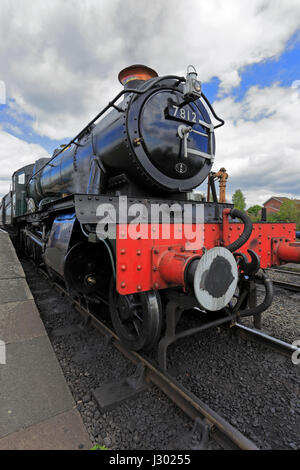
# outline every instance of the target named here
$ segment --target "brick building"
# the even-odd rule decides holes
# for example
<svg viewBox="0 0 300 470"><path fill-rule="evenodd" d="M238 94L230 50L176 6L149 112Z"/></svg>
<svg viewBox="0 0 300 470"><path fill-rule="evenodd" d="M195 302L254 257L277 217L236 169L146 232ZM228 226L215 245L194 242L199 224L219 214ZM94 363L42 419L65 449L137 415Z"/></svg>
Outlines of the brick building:
<svg viewBox="0 0 300 470"><path fill-rule="evenodd" d="M266 201L263 205L267 210L267 214L277 213L280 209L281 206L284 201L289 200L289 198L283 197L272 196L271 198ZM296 202L298 210L300 210L300 200L295 200L297 199L293 200Z"/></svg>

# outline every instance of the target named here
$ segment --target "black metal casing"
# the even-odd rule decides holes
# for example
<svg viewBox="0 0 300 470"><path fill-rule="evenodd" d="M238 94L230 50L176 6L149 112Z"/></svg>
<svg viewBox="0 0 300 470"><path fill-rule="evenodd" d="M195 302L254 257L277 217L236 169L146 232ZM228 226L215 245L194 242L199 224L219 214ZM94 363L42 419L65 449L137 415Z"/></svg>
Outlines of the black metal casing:
<svg viewBox="0 0 300 470"><path fill-rule="evenodd" d="M145 81L136 80L130 83L130 89L147 90L142 94L125 93L123 101L97 123L84 132L77 142L73 144L51 160L30 182L29 194L37 203L43 199L77 193L100 194L110 193L109 186L110 180L123 174L136 186L154 196L189 192L203 182L211 169L215 150L215 139L210 117L201 100L185 104L182 112L179 108L183 101L182 83L175 79L161 80L157 85L153 79ZM184 156L183 141L178 134L178 127L189 124L195 131L188 138L188 155ZM170 107L175 112L177 107L178 116L174 117L170 112ZM186 114L183 120L181 114ZM106 184L102 185L104 177Z"/></svg>

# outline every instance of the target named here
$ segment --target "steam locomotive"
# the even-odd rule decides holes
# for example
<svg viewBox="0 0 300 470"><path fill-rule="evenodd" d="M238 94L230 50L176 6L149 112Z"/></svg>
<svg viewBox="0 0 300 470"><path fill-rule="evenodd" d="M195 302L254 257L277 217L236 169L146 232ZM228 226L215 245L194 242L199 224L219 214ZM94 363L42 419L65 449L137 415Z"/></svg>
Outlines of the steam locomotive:
<svg viewBox="0 0 300 470"><path fill-rule="evenodd" d="M195 69L189 65L186 77L170 75L159 77L155 71L143 65L134 65L122 70L118 76L123 89L74 139L54 151L52 158L43 158L16 171L12 177L12 190L1 201L1 222L11 233L19 250L46 267L51 277L65 283L71 295L100 307L103 302L109 306L112 323L121 341L131 350L151 349L158 343L160 364L165 367L167 347L179 338L222 324L230 324L245 316L253 316L259 328L261 314L271 303L273 295L272 283L261 269L300 259L300 247L295 241L295 224L270 224L265 221L253 224L247 215L225 202L218 201L211 171L215 156L215 130L225 123L217 115L205 95ZM196 308L199 313L199 326L178 332L177 327L182 313ZM198 197L194 190L205 180L209 182L212 198ZM264 284L265 293L262 304L256 305L256 283Z"/></svg>

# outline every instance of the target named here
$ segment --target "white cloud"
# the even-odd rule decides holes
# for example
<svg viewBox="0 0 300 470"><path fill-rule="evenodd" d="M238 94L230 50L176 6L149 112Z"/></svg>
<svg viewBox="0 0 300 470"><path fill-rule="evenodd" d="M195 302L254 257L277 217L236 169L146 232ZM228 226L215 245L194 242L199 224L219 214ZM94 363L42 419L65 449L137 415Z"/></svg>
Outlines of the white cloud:
<svg viewBox="0 0 300 470"><path fill-rule="evenodd" d="M189 63L195 64L202 82L217 77L221 80L219 99L240 84L241 74L245 66L280 56L290 38L300 27L300 0L253 0L246 2L239 0L151 0L112 0L108 1L90 0L1 0L0 23L0 79L6 83L7 97L16 101L11 104L11 114L22 123L22 112L32 116L32 129L42 136L64 140L75 135L120 89L117 79L118 71L131 63L144 63L156 69L161 74L174 73L182 75ZM241 187L251 203L274 193L300 195L299 176L299 104L296 89L285 89L276 84L268 89L251 88L241 103L229 97L218 100L215 105L217 112L227 120L227 125L217 133L217 166L225 165L230 174L229 191ZM8 177L17 168L46 153L41 147L28 144L2 130L0 136L1 177Z"/></svg>
<svg viewBox="0 0 300 470"><path fill-rule="evenodd" d="M230 92L232 88L239 86L241 82L241 77L237 70L233 70L218 74L221 81L220 87L220 91L219 93L220 95L229 93Z"/></svg>
<svg viewBox="0 0 300 470"><path fill-rule="evenodd" d="M248 205L264 202L268 197L275 195L300 198L300 142L299 133L300 111L300 94L297 89L280 87L277 83L270 87L262 88L255 86L250 88L242 101L237 103L232 97L215 102L214 106L218 114L226 120L226 125L218 131L217 138L218 143L216 165L225 166L230 175L229 184L229 194L240 188L246 196Z"/></svg>
<svg viewBox="0 0 300 470"><path fill-rule="evenodd" d="M37 158L48 156L48 155L44 148L39 145L28 143L6 132L0 127L0 154L1 158L0 179L0 198L9 191L11 183L11 176L17 169L34 162Z"/></svg>
<svg viewBox="0 0 300 470"><path fill-rule="evenodd" d="M11 132L14 134L21 135L23 134L23 132L19 127L14 125L10 123L4 123L4 126L3 126L6 131Z"/></svg>
<svg viewBox="0 0 300 470"><path fill-rule="evenodd" d="M0 47L1 79L6 81L8 95L16 100L23 110L34 117L33 127L36 132L51 138L62 139L72 136L118 91L117 74L120 69L132 63L145 63L157 69L160 74L179 72L183 74L189 62L195 65L202 80L206 81L217 75L221 80L221 92L228 92L240 83L240 71L244 66L278 56L283 50L287 41L300 25L300 0L253 0L246 5L240 0L197 0L151 0L112 0L108 1L90 0L42 0L2 0L0 16Z"/></svg>

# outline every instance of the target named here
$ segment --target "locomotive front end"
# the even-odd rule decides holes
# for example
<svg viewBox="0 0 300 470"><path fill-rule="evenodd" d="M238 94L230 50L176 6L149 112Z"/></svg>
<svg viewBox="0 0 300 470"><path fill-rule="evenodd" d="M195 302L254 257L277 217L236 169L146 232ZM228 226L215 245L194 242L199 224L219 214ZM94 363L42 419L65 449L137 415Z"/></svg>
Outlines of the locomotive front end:
<svg viewBox="0 0 300 470"><path fill-rule="evenodd" d="M38 205L44 200L75 193L101 194L115 194L116 187L123 194L135 196L137 193L165 197L184 195L200 185L207 177L211 170L215 155L215 145L214 126L211 121L206 102L202 95L201 86L195 71L188 71L187 77L168 76L160 77L149 67L134 64L120 72L119 78L124 88L120 95L124 98L118 105L110 103L106 116L92 122L68 144L56 149L51 160L40 160L36 163L29 189L32 200Z"/></svg>
<svg viewBox="0 0 300 470"><path fill-rule="evenodd" d="M125 98L126 113L123 117L124 132L129 165L126 169L127 173L134 179L143 180L143 184L161 193L168 192L188 192L203 182L210 172L214 160L215 148L214 127L198 92L193 95L191 89L187 90L185 85L177 78L162 77L145 81L133 80L129 82L130 89L137 88L140 94L130 93ZM104 154L102 160L107 167L122 167L123 158ZM200 82L194 80L197 90L201 89ZM131 67L134 71L135 67Z"/></svg>

